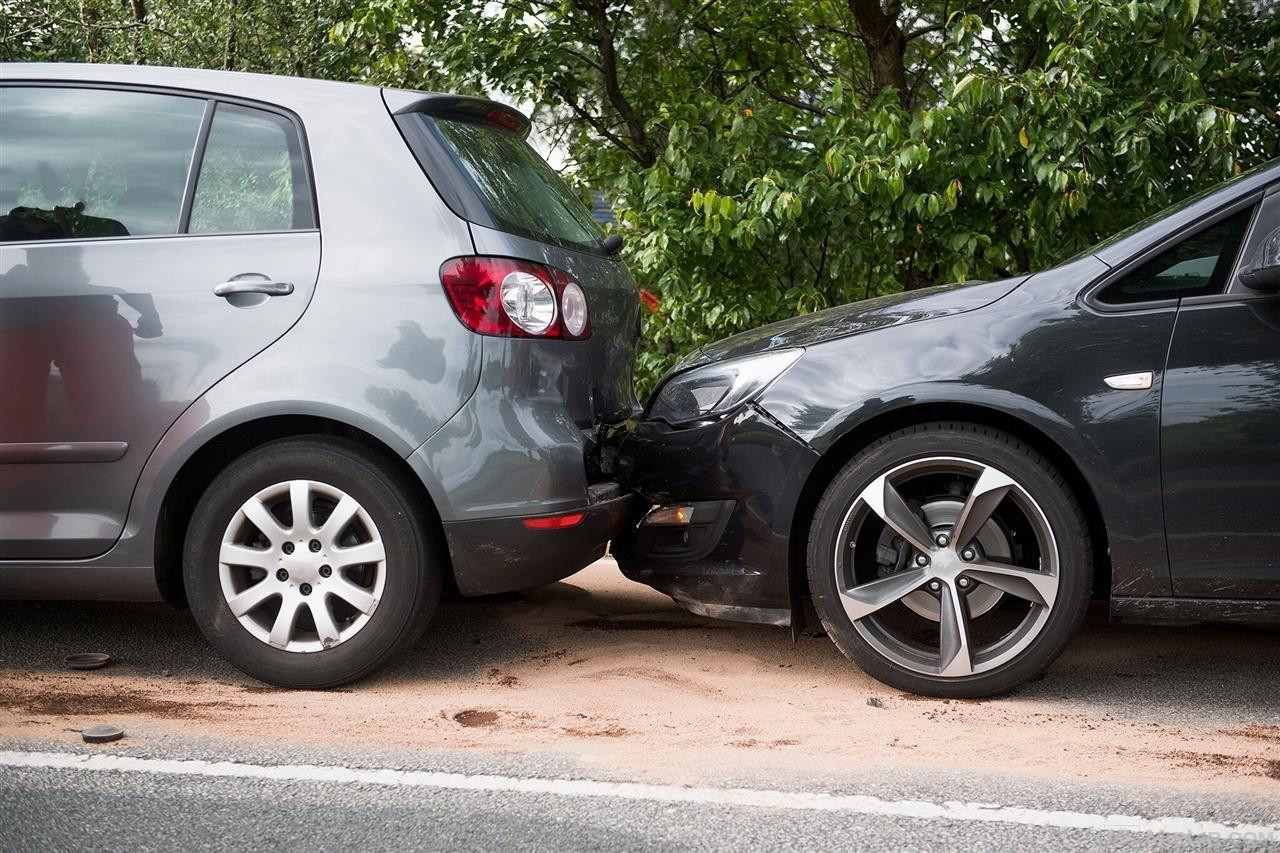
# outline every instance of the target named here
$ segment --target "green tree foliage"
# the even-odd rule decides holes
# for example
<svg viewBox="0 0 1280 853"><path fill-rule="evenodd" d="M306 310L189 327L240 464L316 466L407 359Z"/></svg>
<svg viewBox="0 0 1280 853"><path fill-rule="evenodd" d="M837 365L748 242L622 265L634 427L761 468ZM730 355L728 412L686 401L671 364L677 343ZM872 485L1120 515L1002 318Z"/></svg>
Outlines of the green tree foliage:
<svg viewBox="0 0 1280 853"><path fill-rule="evenodd" d="M140 63L342 78L354 71L347 63L348 52L328 38L333 27L353 14L357 3L326 0L71 0L0 0L0 60Z"/></svg>
<svg viewBox="0 0 1280 853"><path fill-rule="evenodd" d="M880 2L876 0L425 0L296 0L268 5L247 0L198 0L152 12L177 38L131 27L102 30L98 48L87 46L81 1L25 0L20 6L65 9L51 30L35 20L22 38L4 43L31 57L114 58L306 73L399 85L494 93L534 107L539 125L563 152L574 182L605 191L617 210L630 264L641 282L663 300L647 326L640 381L647 387L674 358L710 340L771 320L904 288L1012 274L1053 263L1177 198L1280 154L1280 14L1269 0L1020 0L1013 2ZM246 27L229 37L226 21L237 7ZM115 5L112 20L130 21L129 7ZM239 46L230 65L224 45L230 37Z"/></svg>

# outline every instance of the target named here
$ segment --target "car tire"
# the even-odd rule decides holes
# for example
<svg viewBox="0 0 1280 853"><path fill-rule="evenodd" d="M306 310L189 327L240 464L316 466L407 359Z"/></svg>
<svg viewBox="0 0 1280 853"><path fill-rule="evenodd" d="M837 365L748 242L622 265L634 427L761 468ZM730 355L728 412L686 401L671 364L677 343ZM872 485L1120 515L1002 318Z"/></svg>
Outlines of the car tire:
<svg viewBox="0 0 1280 853"><path fill-rule="evenodd" d="M847 657L876 679L912 694L970 699L1004 693L1041 673L1059 655L1083 619L1092 587L1092 550L1088 520L1064 477L1040 453L1012 436L985 426L956 422L936 422L903 428L868 445L840 470L818 504L807 547L807 568L813 603L829 636ZM911 544L928 535L929 552ZM990 646L979 645L984 636L991 636Z"/></svg>
<svg viewBox="0 0 1280 853"><path fill-rule="evenodd" d="M197 504L185 539L183 572L186 591L195 620L207 639L236 667L262 681L289 688L326 689L353 681L380 667L419 638L439 601L446 557L408 476L377 453L349 439L318 436L277 440L240 455L213 480ZM294 523L296 507L307 508L306 528Z"/></svg>

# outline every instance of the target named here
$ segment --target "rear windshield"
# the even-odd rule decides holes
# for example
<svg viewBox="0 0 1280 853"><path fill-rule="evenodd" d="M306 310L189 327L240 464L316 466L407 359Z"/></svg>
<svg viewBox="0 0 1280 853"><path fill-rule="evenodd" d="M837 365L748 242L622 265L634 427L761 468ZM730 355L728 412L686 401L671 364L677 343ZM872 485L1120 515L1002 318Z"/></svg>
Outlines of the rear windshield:
<svg viewBox="0 0 1280 853"><path fill-rule="evenodd" d="M459 120L436 118L433 123L451 155L468 178L500 229L533 238L588 249L597 247L603 238L603 232L586 207L551 167L521 137L492 126Z"/></svg>

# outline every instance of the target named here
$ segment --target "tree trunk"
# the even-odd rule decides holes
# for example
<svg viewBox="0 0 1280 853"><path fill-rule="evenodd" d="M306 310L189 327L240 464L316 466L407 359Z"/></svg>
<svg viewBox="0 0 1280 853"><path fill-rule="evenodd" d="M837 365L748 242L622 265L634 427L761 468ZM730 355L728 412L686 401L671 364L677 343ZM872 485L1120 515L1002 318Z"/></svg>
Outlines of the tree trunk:
<svg viewBox="0 0 1280 853"><path fill-rule="evenodd" d="M79 8L82 27L84 33L85 43L89 61L93 62L97 61L103 48L102 34L98 26L99 21L101 16L97 8L85 0L81 0Z"/></svg>
<svg viewBox="0 0 1280 853"><path fill-rule="evenodd" d="M1026 247L1022 245L1014 246L1015 261L1017 265L1017 273L1025 274L1031 272L1031 265L1029 253Z"/></svg>
<svg viewBox="0 0 1280 853"><path fill-rule="evenodd" d="M905 271L903 281L903 290L910 291L922 289L930 286L933 284L920 269L916 267L913 260L908 262L908 265Z"/></svg>
<svg viewBox="0 0 1280 853"><path fill-rule="evenodd" d="M896 21L900 11L898 2L891 2L887 10L881 7L879 0L848 0L849 7L856 20L860 37L867 50L874 84L877 92L886 87L893 87L897 92L902 109L911 109L911 93L906 81L905 58L907 38Z"/></svg>
<svg viewBox="0 0 1280 853"><path fill-rule="evenodd" d="M146 23L147 15L145 0L131 0L131 6L136 26L131 31L131 61L136 64L140 63L145 64L145 60L140 60L140 47L142 36L142 31Z"/></svg>
<svg viewBox="0 0 1280 853"><path fill-rule="evenodd" d="M232 0L228 5L227 20L227 32L224 44L222 70L236 70L238 44L236 0Z"/></svg>
<svg viewBox="0 0 1280 853"><path fill-rule="evenodd" d="M904 263L903 280L903 290L909 291L930 287L933 283L923 270L918 267L915 258L916 249L910 245L898 249L897 254L898 260Z"/></svg>

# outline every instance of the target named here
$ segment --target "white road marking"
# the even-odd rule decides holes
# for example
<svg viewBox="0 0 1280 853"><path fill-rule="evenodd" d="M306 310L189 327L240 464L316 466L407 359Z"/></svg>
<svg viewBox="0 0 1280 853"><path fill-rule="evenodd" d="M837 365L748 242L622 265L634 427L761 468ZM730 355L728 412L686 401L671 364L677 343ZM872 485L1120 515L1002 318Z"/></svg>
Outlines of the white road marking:
<svg viewBox="0 0 1280 853"><path fill-rule="evenodd" d="M927 820L1004 823L1048 827L1147 834L1196 836L1238 840L1280 842L1280 826L1202 821L1185 817L1147 817L1119 814L1108 815L951 801L940 803L912 800L887 800L871 796L630 783L590 780L532 778L385 769L368 769L315 765L257 765L237 762L140 758L121 755L7 751L0 750L0 767L155 774L347 784L361 784L466 791L528 793L580 798L611 798L653 802L834 812Z"/></svg>

